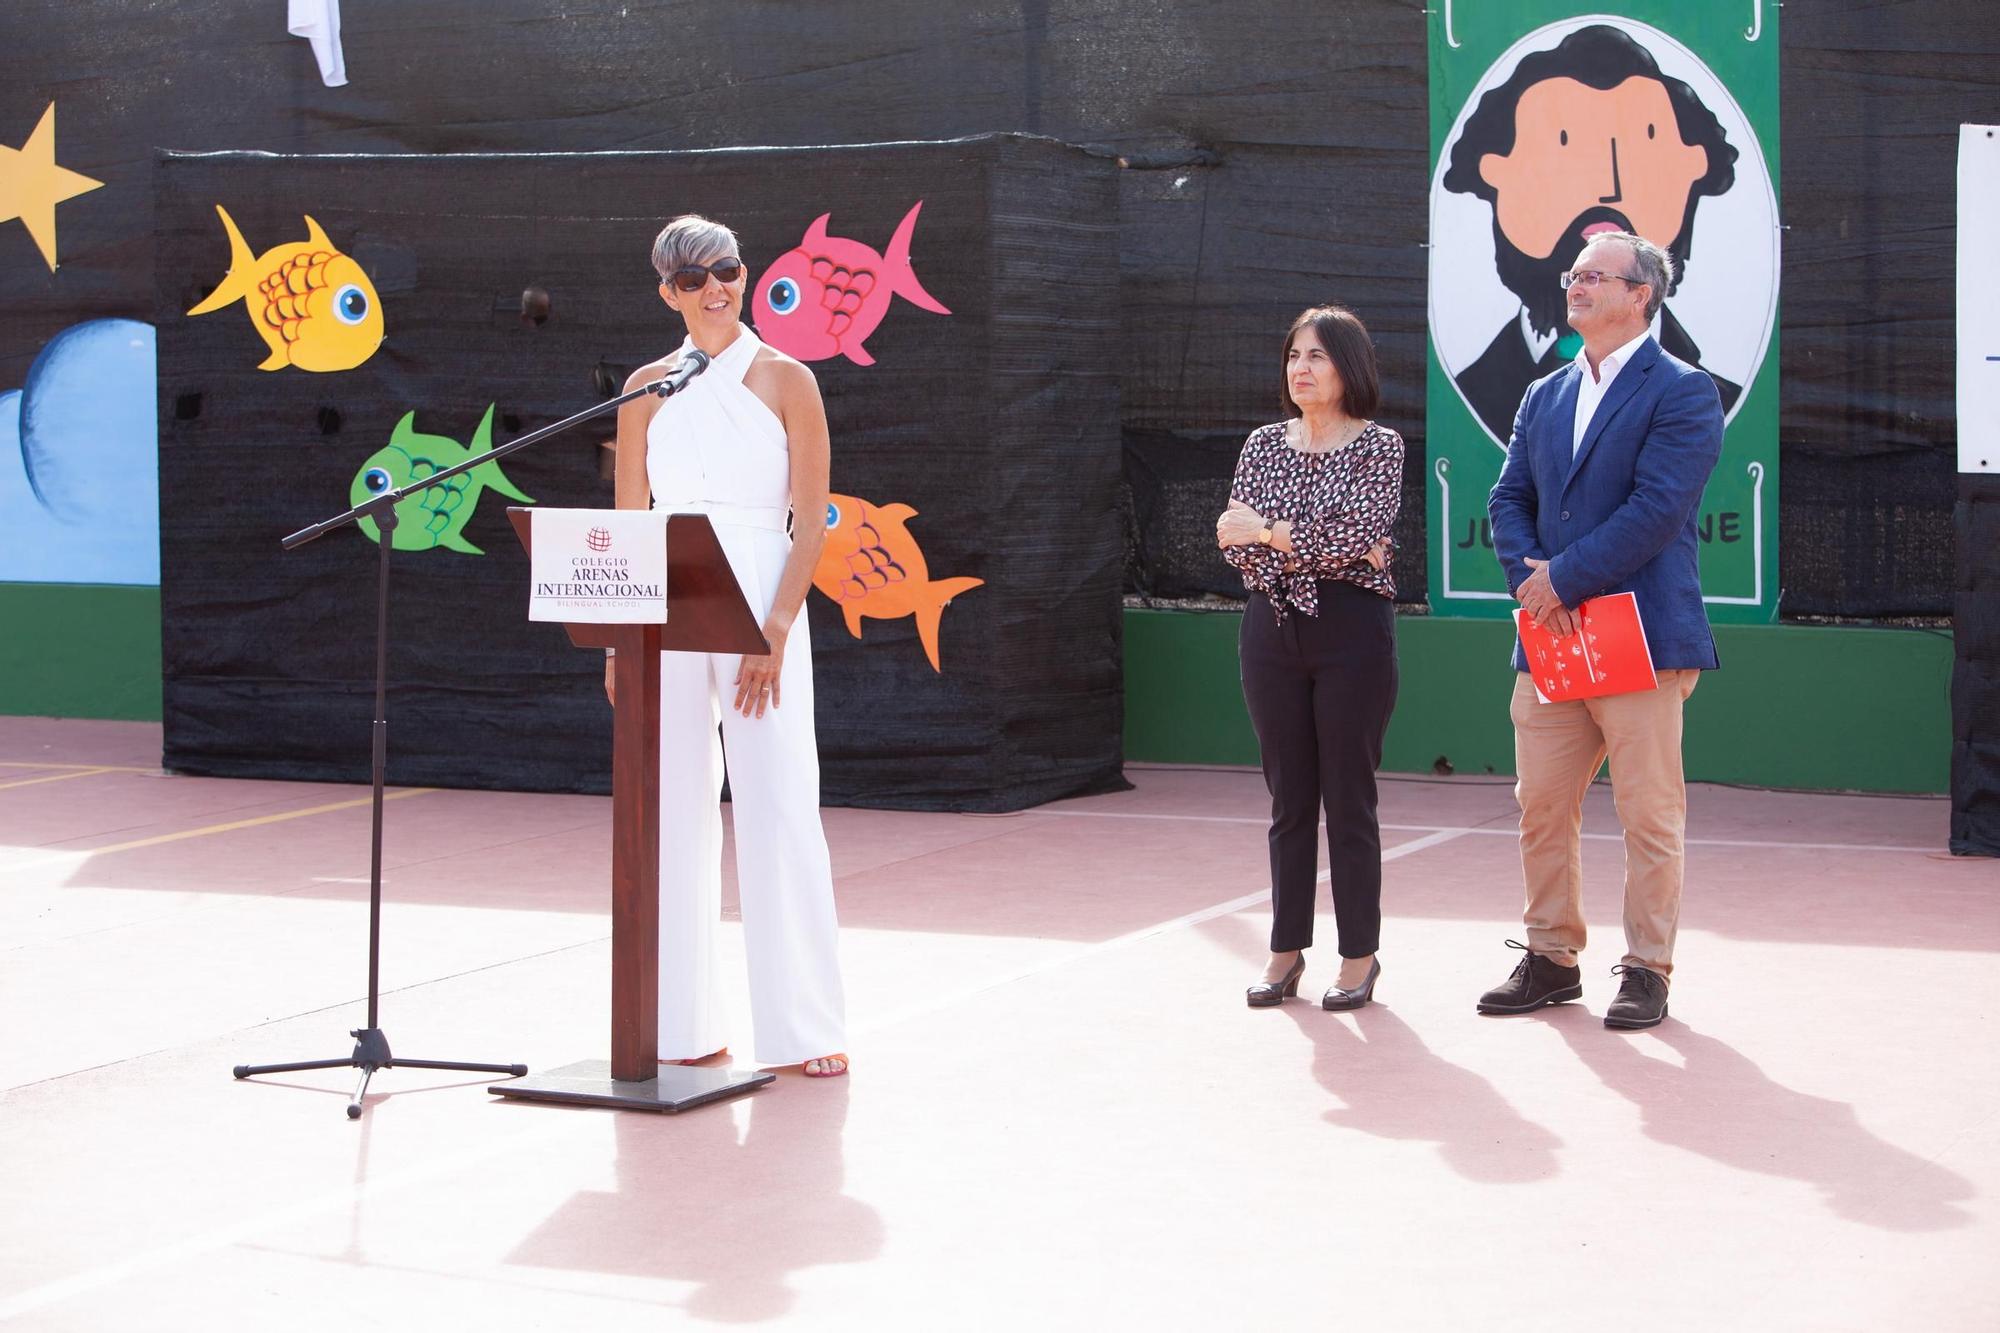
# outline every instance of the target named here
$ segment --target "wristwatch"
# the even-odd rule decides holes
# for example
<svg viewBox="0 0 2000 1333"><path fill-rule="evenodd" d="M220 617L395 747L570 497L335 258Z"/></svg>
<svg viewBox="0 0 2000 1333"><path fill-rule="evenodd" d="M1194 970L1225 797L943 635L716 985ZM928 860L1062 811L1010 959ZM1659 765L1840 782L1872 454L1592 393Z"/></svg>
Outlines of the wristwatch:
<svg viewBox="0 0 2000 1333"><path fill-rule="evenodd" d="M1257 540L1259 545L1268 546L1272 543L1274 532L1273 524L1267 521L1259 533Z"/></svg>

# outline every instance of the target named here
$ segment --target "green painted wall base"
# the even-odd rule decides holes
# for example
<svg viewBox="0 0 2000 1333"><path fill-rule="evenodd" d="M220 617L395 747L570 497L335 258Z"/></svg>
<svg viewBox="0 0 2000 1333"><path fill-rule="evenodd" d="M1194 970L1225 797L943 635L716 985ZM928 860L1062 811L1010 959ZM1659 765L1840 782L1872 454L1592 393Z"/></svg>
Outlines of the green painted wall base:
<svg viewBox="0 0 2000 1333"><path fill-rule="evenodd" d="M1947 791L1950 748L1949 684L1954 644L1947 633L1913 630L1779 625L1715 627L1722 670L1706 674L1685 712L1685 768L1690 779L1812 789L1929 793ZM1125 614L1125 754L1133 762L1256 764L1259 756L1241 697L1236 650L1239 613L1133 609ZM1514 675L1508 664L1513 629L1504 621L1400 615L1398 625L1400 695L1385 747L1385 772L1510 773L1514 770L1508 704Z"/></svg>
<svg viewBox="0 0 2000 1333"><path fill-rule="evenodd" d="M0 583L0 715L159 721L162 712L160 595L158 587Z"/></svg>
<svg viewBox="0 0 2000 1333"><path fill-rule="evenodd" d="M1724 670L1707 674L1686 710L1685 756L1690 779L1812 789L1943 793L1949 777L1949 685L1953 648L1949 634L1859 627L1721 626L1715 630ZM0 714L157 721L161 717L160 604L158 588L0 583ZM1236 651L1239 613L1135 610L1125 612L1125 755L1132 761L1255 765L1259 756L1241 698ZM1505 622L1405 615L1398 618L1400 695L1385 747L1384 769L1394 772L1512 773L1514 752L1508 719L1510 626Z"/></svg>

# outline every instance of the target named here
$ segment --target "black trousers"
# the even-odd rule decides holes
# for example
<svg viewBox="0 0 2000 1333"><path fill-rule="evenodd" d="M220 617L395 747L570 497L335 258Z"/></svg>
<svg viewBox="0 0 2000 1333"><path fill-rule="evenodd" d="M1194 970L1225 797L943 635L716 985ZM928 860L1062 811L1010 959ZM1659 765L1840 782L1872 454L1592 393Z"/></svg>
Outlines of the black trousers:
<svg viewBox="0 0 2000 1333"><path fill-rule="evenodd" d="M1340 955L1349 959L1372 955L1379 946L1381 854L1375 775L1397 690L1394 617L1391 601L1343 580L1318 583L1319 615L1310 618L1290 607L1283 625L1276 623L1269 599L1253 592L1244 613L1240 638L1241 676L1246 704L1261 747L1262 767L1273 802L1269 842L1274 912L1270 948L1275 952L1306 948L1313 942L1319 816L1323 807Z"/></svg>

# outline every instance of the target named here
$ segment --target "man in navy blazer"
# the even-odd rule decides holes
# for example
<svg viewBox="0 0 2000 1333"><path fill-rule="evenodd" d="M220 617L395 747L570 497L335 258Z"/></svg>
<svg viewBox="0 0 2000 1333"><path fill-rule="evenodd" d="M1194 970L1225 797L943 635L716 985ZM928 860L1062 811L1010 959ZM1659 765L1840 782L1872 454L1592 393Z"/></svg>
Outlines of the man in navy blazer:
<svg viewBox="0 0 2000 1333"><path fill-rule="evenodd" d="M1627 232L1594 235L1563 279L1569 323L1585 340L1574 362L1529 385L1516 415L1506 462L1488 501L1494 545L1516 599L1541 625L1559 635L1573 631L1575 608L1588 598L1633 592L1658 678L1657 689L1580 701L1540 703L1517 642L1513 703L1528 942L1511 978L1478 1001L1483 1013L1514 1014L1581 997L1578 955L1587 938L1581 910L1580 832L1584 794L1607 756L1627 856L1621 989L1603 1019L1610 1028L1649 1028L1665 1018L1683 876L1686 799L1681 756L1682 706L1704 670L1719 666L1699 586L1695 519L1705 484L1720 456L1724 419L1712 377L1664 352L1650 331L1670 284L1672 260L1659 246Z"/></svg>

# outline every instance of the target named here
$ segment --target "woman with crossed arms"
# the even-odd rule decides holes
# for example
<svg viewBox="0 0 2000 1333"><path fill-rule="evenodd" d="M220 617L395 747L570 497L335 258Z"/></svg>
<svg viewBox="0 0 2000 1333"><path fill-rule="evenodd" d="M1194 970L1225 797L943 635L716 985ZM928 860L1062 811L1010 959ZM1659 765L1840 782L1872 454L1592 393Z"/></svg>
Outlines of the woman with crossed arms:
<svg viewBox="0 0 2000 1333"><path fill-rule="evenodd" d="M1371 1001L1379 971L1381 855L1375 774L1397 690L1392 579L1388 572L1389 533L1399 509L1404 448L1399 434L1370 420L1379 403L1379 377L1373 346L1359 318L1341 306L1324 306L1302 312L1286 335L1283 350L1283 419L1250 433L1240 454L1227 509L1217 518L1217 542L1249 592L1240 634L1241 680L1273 806L1269 845L1274 914L1267 968L1245 996L1250 1007L1271 1007L1296 994L1313 939L1319 814L1323 806L1341 966L1321 1005L1328 1010L1356 1009Z"/></svg>

